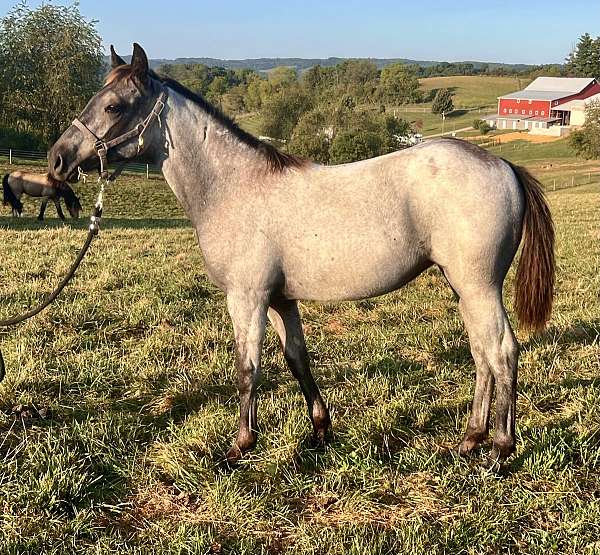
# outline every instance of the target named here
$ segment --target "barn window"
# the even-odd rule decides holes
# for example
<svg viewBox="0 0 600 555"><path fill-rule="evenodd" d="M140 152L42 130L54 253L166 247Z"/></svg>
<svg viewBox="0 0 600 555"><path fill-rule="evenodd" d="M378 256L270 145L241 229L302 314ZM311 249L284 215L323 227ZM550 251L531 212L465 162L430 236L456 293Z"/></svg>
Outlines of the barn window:
<svg viewBox="0 0 600 555"><path fill-rule="evenodd" d="M541 111L541 115L544 116L545 115L545 111Z"/></svg>
<svg viewBox="0 0 600 555"><path fill-rule="evenodd" d="M503 113L507 113L507 109L505 108L504 107Z"/></svg>
<svg viewBox="0 0 600 555"><path fill-rule="evenodd" d="M512 114L513 110L511 109L513 108L509 109L509 113Z"/></svg>
<svg viewBox="0 0 600 555"><path fill-rule="evenodd" d="M530 100L527 102L531 105L532 104L532 100Z"/></svg>
<svg viewBox="0 0 600 555"><path fill-rule="evenodd" d="M529 110L529 114L530 116L534 113L533 112L532 110Z"/></svg>
<svg viewBox="0 0 600 555"><path fill-rule="evenodd" d="M539 111L537 109L535 112L536 117L537 116L539 115Z"/></svg>
<svg viewBox="0 0 600 555"><path fill-rule="evenodd" d="M517 99L517 104L520 104L520 99Z"/></svg>
<svg viewBox="0 0 600 555"><path fill-rule="evenodd" d="M525 110L523 110L521 111L522 115L525 115Z"/></svg>

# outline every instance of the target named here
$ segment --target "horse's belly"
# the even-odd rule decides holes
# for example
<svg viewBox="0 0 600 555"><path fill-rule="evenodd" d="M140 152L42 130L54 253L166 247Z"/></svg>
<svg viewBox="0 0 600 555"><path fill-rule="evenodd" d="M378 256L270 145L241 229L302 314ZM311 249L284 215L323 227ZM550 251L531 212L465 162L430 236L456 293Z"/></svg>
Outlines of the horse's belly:
<svg viewBox="0 0 600 555"><path fill-rule="evenodd" d="M371 245L367 248L357 245L356 249L333 250L325 252L299 252L285 261L283 269L284 275L284 295L289 298L304 300L329 301L354 300L377 296L399 288L413 279L430 265L429 261L415 249L395 248L385 245Z"/></svg>

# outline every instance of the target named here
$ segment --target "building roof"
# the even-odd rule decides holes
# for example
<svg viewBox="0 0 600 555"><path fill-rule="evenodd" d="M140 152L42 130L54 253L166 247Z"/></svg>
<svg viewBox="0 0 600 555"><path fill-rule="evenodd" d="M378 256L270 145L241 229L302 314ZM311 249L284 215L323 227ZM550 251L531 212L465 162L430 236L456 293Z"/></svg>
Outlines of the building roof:
<svg viewBox="0 0 600 555"><path fill-rule="evenodd" d="M526 90L562 92L573 94L577 94L596 80L593 78L576 78L554 77L538 77L524 89Z"/></svg>
<svg viewBox="0 0 600 555"><path fill-rule="evenodd" d="M572 100L563 104L553 107L553 110L571 111L576 110L584 110L589 103L594 102L600 102L600 93L584 99L580 99Z"/></svg>
<svg viewBox="0 0 600 555"><path fill-rule="evenodd" d="M523 90L501 96L498 98L509 99L546 100L556 100L579 93L594 82L595 78L575 78L553 77L538 77Z"/></svg>
<svg viewBox="0 0 600 555"><path fill-rule="evenodd" d="M569 96L574 93L537 90L525 89L524 90L504 95L498 98L507 99L514 99L537 100L557 100L566 96Z"/></svg>

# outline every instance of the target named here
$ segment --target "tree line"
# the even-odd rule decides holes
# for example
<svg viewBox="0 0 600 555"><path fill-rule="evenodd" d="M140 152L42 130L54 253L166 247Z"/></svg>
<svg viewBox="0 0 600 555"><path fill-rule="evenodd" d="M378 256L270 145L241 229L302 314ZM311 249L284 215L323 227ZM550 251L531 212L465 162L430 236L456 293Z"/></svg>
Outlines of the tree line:
<svg viewBox="0 0 600 555"><path fill-rule="evenodd" d="M425 66L397 62L379 69L372 60L343 60L335 66L315 65L299 74L291 67L278 67L266 73L246 68L228 69L200 64L173 64L161 66L158 71L181 82L234 116L246 113L260 114L262 134L278 140L287 150L326 163L339 163L386 153L404 146L406 137L413 132L409 123L389 113L387 107L410 103L432 102L432 111L444 116L453 111L452 93L446 90L424 92L419 85L419 78L436 75L454 75L501 74L508 69L500 64L442 63ZM66 6L43 4L34 10L22 2L0 20L0 147L48 148L102 84L107 68L103 60L102 45L95 21L88 20L81 15L77 4ZM600 73L600 38L584 34L563 66L539 66L534 73L597 77Z"/></svg>

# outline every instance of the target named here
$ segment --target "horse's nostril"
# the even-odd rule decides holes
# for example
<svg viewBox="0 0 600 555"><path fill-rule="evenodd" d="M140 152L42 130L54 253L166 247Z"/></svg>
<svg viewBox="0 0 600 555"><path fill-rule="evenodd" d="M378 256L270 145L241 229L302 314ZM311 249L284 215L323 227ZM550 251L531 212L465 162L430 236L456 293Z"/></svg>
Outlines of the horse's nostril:
<svg viewBox="0 0 600 555"><path fill-rule="evenodd" d="M63 160L61 154L57 155L54 166L54 170L58 170L60 169L63 163Z"/></svg>

